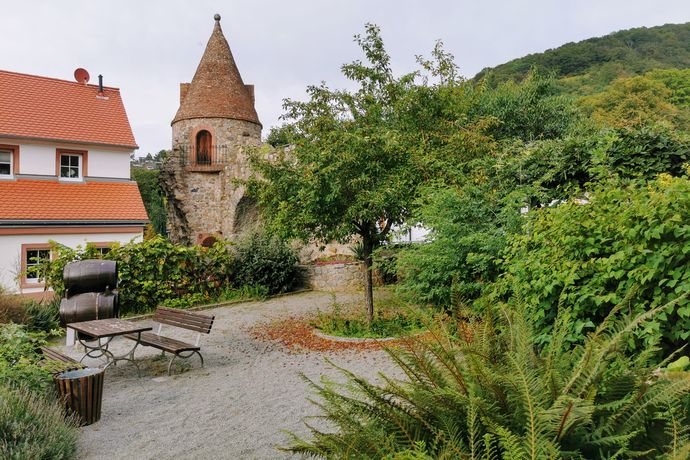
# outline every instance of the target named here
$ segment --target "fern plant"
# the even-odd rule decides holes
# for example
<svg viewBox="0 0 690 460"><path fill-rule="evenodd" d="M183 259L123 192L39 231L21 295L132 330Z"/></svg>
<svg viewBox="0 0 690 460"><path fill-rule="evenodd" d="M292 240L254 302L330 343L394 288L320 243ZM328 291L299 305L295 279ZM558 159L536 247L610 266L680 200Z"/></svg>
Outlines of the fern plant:
<svg viewBox="0 0 690 460"><path fill-rule="evenodd" d="M674 303L659 307L635 317L624 316L624 311L629 311L629 297L614 309L582 345L571 346L566 339L570 314L566 308L559 312L550 343L541 349L536 349L531 323L523 311L494 308L475 321L471 342L452 330L453 321L438 321L427 339L410 339L402 349L390 349L389 354L408 378L399 381L382 375L383 384L375 385L342 368L346 383L323 379L319 382L308 380L318 397L313 400L321 409L320 423L308 423L312 438L306 439L293 434L288 451L325 458L452 459L544 459L687 458L690 447L687 425L688 412L684 402L690 390L690 373L665 370L667 361L658 364L654 361L657 349L650 346L634 356L627 356L620 351L634 330Z"/></svg>

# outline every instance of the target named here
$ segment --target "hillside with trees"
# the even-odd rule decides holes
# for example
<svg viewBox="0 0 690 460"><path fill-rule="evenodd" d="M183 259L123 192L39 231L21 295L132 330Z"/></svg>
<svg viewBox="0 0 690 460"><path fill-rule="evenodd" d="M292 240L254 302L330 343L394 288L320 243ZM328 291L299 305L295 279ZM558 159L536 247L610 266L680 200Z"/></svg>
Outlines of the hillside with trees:
<svg viewBox="0 0 690 460"><path fill-rule="evenodd" d="M580 77L580 83L601 87L620 77L640 75L654 69L682 69L690 67L690 23L683 24L668 24L651 28L641 27L615 32L605 36L592 38L575 43L568 43L556 48L518 58L492 68L485 68L474 77L475 82L484 79L491 84L508 81L521 81L534 67L541 73L552 74L557 78L565 78Z"/></svg>

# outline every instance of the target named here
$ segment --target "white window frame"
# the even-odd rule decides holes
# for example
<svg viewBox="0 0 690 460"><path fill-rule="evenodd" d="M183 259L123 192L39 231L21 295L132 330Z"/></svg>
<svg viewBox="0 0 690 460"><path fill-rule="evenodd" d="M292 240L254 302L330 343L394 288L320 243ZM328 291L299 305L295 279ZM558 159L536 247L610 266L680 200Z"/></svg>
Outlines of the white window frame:
<svg viewBox="0 0 690 460"><path fill-rule="evenodd" d="M83 165L83 154L75 153L60 153L59 157L58 174L59 172L58 180L63 181L78 182L83 181L83 175L82 171ZM78 177L62 177L62 157L74 157L78 158ZM72 168L71 164L68 168Z"/></svg>
<svg viewBox="0 0 690 460"><path fill-rule="evenodd" d="M32 248L30 247L25 249L25 270L24 279L25 283L30 284L41 284L45 283L45 273L42 278L40 277L29 277L30 266L31 267L37 266L41 264L41 251L49 253L48 254L47 258L49 261L51 257L51 253L50 249L40 248ZM38 263L30 263L29 252L32 251L37 251Z"/></svg>
<svg viewBox="0 0 690 460"><path fill-rule="evenodd" d="M5 153L9 155L9 174L1 174L0 172L0 179L13 179L14 177L14 151L6 149L0 148L0 153Z"/></svg>

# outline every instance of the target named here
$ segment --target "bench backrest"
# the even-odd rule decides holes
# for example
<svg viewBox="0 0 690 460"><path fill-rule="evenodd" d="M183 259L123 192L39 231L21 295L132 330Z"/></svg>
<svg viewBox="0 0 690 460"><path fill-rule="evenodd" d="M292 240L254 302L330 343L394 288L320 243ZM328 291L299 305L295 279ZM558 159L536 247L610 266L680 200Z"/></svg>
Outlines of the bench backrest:
<svg viewBox="0 0 690 460"><path fill-rule="evenodd" d="M214 316L193 312L183 310L164 307L158 307L154 315L154 321L164 324L186 329L201 333L210 333L214 320Z"/></svg>

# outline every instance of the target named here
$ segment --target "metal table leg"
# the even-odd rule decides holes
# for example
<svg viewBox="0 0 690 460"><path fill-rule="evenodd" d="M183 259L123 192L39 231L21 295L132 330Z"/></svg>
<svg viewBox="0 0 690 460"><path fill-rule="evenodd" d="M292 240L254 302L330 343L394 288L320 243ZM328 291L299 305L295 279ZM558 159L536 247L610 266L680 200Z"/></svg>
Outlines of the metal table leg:
<svg viewBox="0 0 690 460"><path fill-rule="evenodd" d="M88 344L80 337L78 339L80 343L84 346L87 351L80 361L81 362L85 357L98 358L105 356L106 364L102 367L106 369L111 365L117 365L117 361L130 361L137 369L138 376L141 377L139 364L134 359L134 352L141 340L141 332L137 332L137 339L131 349L127 353L120 355L114 355L108 348L110 343L115 336L107 337L105 343L101 343L102 339L98 339L95 347Z"/></svg>

